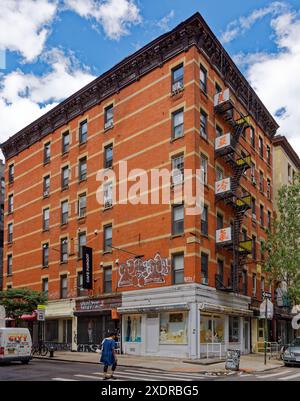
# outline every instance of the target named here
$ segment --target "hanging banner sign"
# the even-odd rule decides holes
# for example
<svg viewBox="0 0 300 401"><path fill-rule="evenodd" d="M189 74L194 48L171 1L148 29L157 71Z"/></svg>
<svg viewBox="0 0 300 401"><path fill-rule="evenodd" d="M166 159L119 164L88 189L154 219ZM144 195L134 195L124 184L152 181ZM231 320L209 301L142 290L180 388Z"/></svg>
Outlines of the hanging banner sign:
<svg viewBox="0 0 300 401"><path fill-rule="evenodd" d="M215 143L215 150L220 150L229 146L230 146L231 142L231 134L229 133L226 134L216 138Z"/></svg>
<svg viewBox="0 0 300 401"><path fill-rule="evenodd" d="M230 92L229 87L222 92L218 92L220 93L215 94L214 99L214 106L216 107L223 103L224 103L230 99Z"/></svg>
<svg viewBox="0 0 300 401"><path fill-rule="evenodd" d="M218 230L217 229L216 236L216 241L217 243L221 243L230 242L232 239L232 232L231 227L230 227L222 229Z"/></svg>
<svg viewBox="0 0 300 401"><path fill-rule="evenodd" d="M216 195L228 192L231 188L231 180L230 178L226 178L226 179L221 180L215 183L215 191Z"/></svg>
<svg viewBox="0 0 300 401"><path fill-rule="evenodd" d="M93 289L93 249L88 247L83 246L82 248L83 254L83 289Z"/></svg>
<svg viewBox="0 0 300 401"><path fill-rule="evenodd" d="M265 319L266 317L266 308L267 310L267 318L268 320L272 320L274 316L274 308L273 304L270 300L266 300L261 304L260 309L260 319ZM267 305L266 307L266 303L267 301Z"/></svg>
<svg viewBox="0 0 300 401"><path fill-rule="evenodd" d="M299 330L300 328L300 314L299 314L295 316L292 321L292 328L295 330Z"/></svg>

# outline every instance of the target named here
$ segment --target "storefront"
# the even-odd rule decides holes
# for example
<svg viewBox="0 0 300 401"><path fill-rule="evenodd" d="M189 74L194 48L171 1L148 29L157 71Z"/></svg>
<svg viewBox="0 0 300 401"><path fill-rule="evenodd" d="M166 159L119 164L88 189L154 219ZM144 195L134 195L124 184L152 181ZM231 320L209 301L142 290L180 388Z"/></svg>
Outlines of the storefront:
<svg viewBox="0 0 300 401"><path fill-rule="evenodd" d="M117 309L122 315L122 326L123 352L127 354L154 356L166 356L196 359L202 358L223 357L227 349L232 348L239 349L244 353L250 353L250 318L253 314L249 309L249 298L221 293L213 288L195 284L150 289L123 293L122 307Z"/></svg>
<svg viewBox="0 0 300 401"><path fill-rule="evenodd" d="M120 331L120 323L119 316L116 309L121 306L121 296L117 296L115 297L106 297L94 299L81 299L76 301L76 309L74 314L77 320L76 337L76 350L79 352L95 352L95 351L105 337L107 332Z"/></svg>

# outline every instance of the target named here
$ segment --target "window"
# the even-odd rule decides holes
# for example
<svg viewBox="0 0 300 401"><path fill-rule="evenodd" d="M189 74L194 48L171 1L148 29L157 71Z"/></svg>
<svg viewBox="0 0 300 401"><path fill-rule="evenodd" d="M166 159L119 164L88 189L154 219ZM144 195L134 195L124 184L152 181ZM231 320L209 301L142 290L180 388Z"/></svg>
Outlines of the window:
<svg viewBox="0 0 300 401"><path fill-rule="evenodd" d="M104 152L104 168L108 169L113 167L113 144L109 144L111 145L106 146Z"/></svg>
<svg viewBox="0 0 300 401"><path fill-rule="evenodd" d="M42 291L45 296L48 297L48 295L49 283L48 278L44 278L42 281Z"/></svg>
<svg viewBox="0 0 300 401"><path fill-rule="evenodd" d="M84 295L83 282L83 272L79 272L77 275L77 296L80 297Z"/></svg>
<svg viewBox="0 0 300 401"><path fill-rule="evenodd" d="M66 299L68 295L68 286L67 275L64 275L60 277L60 298L62 299Z"/></svg>
<svg viewBox="0 0 300 401"><path fill-rule="evenodd" d="M293 179L292 174L292 168L290 164L288 164L288 182L291 183L292 183Z"/></svg>
<svg viewBox="0 0 300 401"><path fill-rule="evenodd" d="M142 342L141 331L142 319L141 315L128 315L126 316L125 317L125 342L130 343L140 343Z"/></svg>
<svg viewBox="0 0 300 401"><path fill-rule="evenodd" d="M9 225L8 223L8 228L7 232L8 234L7 233L8 237L8 242L10 245L13 241L13 225L11 222Z"/></svg>
<svg viewBox="0 0 300 401"><path fill-rule="evenodd" d="M1 194L4 198L5 194L5 181L4 177L1 177Z"/></svg>
<svg viewBox="0 0 300 401"><path fill-rule="evenodd" d="M247 236L247 229L244 229L243 227L242 231L242 235L243 241L247 241L248 237Z"/></svg>
<svg viewBox="0 0 300 401"><path fill-rule="evenodd" d="M217 230L221 230L224 226L224 221L223 214L222 216L219 212L217 215Z"/></svg>
<svg viewBox="0 0 300 401"><path fill-rule="evenodd" d="M183 63L172 70L172 92L176 92L182 90L184 87L184 68Z"/></svg>
<svg viewBox="0 0 300 401"><path fill-rule="evenodd" d="M84 218L86 216L87 204L86 193L79 195L78 204L78 214L79 218Z"/></svg>
<svg viewBox="0 0 300 401"><path fill-rule="evenodd" d="M14 209L14 200L13 195L9 195L8 200L8 213L13 213Z"/></svg>
<svg viewBox="0 0 300 401"><path fill-rule="evenodd" d="M256 199L252 197L251 203L252 205L252 217L255 221L256 219Z"/></svg>
<svg viewBox="0 0 300 401"><path fill-rule="evenodd" d="M217 125L216 126L216 136L217 138L223 136L224 134L223 129Z"/></svg>
<svg viewBox="0 0 300 401"><path fill-rule="evenodd" d="M266 150L267 154L267 162L270 166L271 162L271 149L269 145L267 145L267 152Z"/></svg>
<svg viewBox="0 0 300 401"><path fill-rule="evenodd" d="M175 235L179 235L184 233L184 206L182 205L175 205L177 206L173 206L172 214L173 216L172 221L173 219L172 226L172 234Z"/></svg>
<svg viewBox="0 0 300 401"><path fill-rule="evenodd" d="M43 183L43 197L45 198L49 197L50 193L50 176L46 176L45 178L44 176Z"/></svg>
<svg viewBox="0 0 300 401"><path fill-rule="evenodd" d="M208 121L208 117L206 113L202 110L200 112L200 133L203 138L207 139L208 137L207 129Z"/></svg>
<svg viewBox="0 0 300 401"><path fill-rule="evenodd" d="M62 136L62 153L64 154L68 152L69 152L70 142L70 135L68 130L67 132L63 133Z"/></svg>
<svg viewBox="0 0 300 401"><path fill-rule="evenodd" d="M253 127L250 127L250 143L253 148L255 148L255 131Z"/></svg>
<svg viewBox="0 0 300 401"><path fill-rule="evenodd" d="M42 251L42 264L44 268L47 268L49 265L49 244L47 243L45 244L43 244Z"/></svg>
<svg viewBox="0 0 300 401"><path fill-rule="evenodd" d="M84 232L80 232L78 235L78 258L81 259L83 258L83 246L86 246L86 233Z"/></svg>
<svg viewBox="0 0 300 401"><path fill-rule="evenodd" d="M43 210L43 229L44 231L48 231L49 229L50 210L49 208Z"/></svg>
<svg viewBox="0 0 300 401"><path fill-rule="evenodd" d="M11 185L14 181L14 164L11 164L9 167L9 174L8 172L9 178L9 182Z"/></svg>
<svg viewBox="0 0 300 401"><path fill-rule="evenodd" d="M172 177L173 185L178 185L183 183L184 179L184 155L182 154L172 158Z"/></svg>
<svg viewBox="0 0 300 401"><path fill-rule="evenodd" d="M264 192L264 174L261 170L260 172L260 180L259 184L260 188L260 192Z"/></svg>
<svg viewBox="0 0 300 401"><path fill-rule="evenodd" d="M105 267L103 271L104 281L104 293L112 293L112 268L110 267Z"/></svg>
<svg viewBox="0 0 300 401"><path fill-rule="evenodd" d="M88 126L88 122L86 121L80 123L79 132L79 143L82 144L86 143L87 142Z"/></svg>
<svg viewBox="0 0 300 401"><path fill-rule="evenodd" d="M201 64L200 66L200 89L205 93L207 93L207 71Z"/></svg>
<svg viewBox="0 0 300 401"><path fill-rule="evenodd" d="M261 292L262 294L265 290L265 279L262 275L261 280Z"/></svg>
<svg viewBox="0 0 300 401"><path fill-rule="evenodd" d="M172 135L173 139L175 139L183 136L184 134L184 110L182 109L178 111L173 113L172 116L173 126Z"/></svg>
<svg viewBox="0 0 300 401"><path fill-rule="evenodd" d="M103 187L104 203L104 208L107 209L111 208L113 205L113 183L111 182L107 182L109 183L105 183Z"/></svg>
<svg viewBox="0 0 300 401"><path fill-rule="evenodd" d="M185 311L184 313L180 312L178 313L164 312L160 314L160 333L159 344L172 344L176 345L183 344L188 344L188 315Z"/></svg>
<svg viewBox="0 0 300 401"><path fill-rule="evenodd" d="M216 180L217 182L223 180L223 171L220 167L216 167Z"/></svg>
<svg viewBox="0 0 300 401"><path fill-rule="evenodd" d="M202 234L207 236L208 234L208 207L206 206L204 206L201 219L201 232Z"/></svg>
<svg viewBox="0 0 300 401"><path fill-rule="evenodd" d="M177 255L173 255L172 258L172 264L173 280L173 284L183 284L184 282L184 254L179 254Z"/></svg>
<svg viewBox="0 0 300 401"><path fill-rule="evenodd" d="M68 188L69 186L69 166L66 166L62 168L62 188L63 190Z"/></svg>
<svg viewBox="0 0 300 401"><path fill-rule="evenodd" d="M229 319L229 342L232 343L239 343L240 341L239 334L240 336L239 321L239 317L234 317L230 316Z"/></svg>
<svg viewBox="0 0 300 401"><path fill-rule="evenodd" d="M111 105L107 107L106 107L104 112L105 116L104 118L105 120L105 124L104 128L107 129L113 127L114 119L114 107L115 106Z"/></svg>
<svg viewBox="0 0 300 401"><path fill-rule="evenodd" d="M264 155L263 150L263 140L260 136L259 139L259 154L262 159Z"/></svg>
<svg viewBox="0 0 300 401"><path fill-rule="evenodd" d="M104 227L104 251L105 253L109 253L112 252L112 225L108 225Z"/></svg>
<svg viewBox="0 0 300 401"><path fill-rule="evenodd" d="M257 295L257 276L258 275L254 274L252 276L252 295L255 299Z"/></svg>
<svg viewBox="0 0 300 401"><path fill-rule="evenodd" d="M11 276L12 274L12 255L7 255L7 276Z"/></svg>
<svg viewBox="0 0 300 401"><path fill-rule="evenodd" d="M260 223L263 228L264 225L264 206L262 205L260 205Z"/></svg>
<svg viewBox="0 0 300 401"><path fill-rule="evenodd" d="M251 181L255 186L256 184L256 178L255 169L255 165L252 161L251 163Z"/></svg>
<svg viewBox="0 0 300 401"><path fill-rule="evenodd" d="M202 154L201 155L201 167L203 175L203 182L206 186L208 183L208 161L207 157Z"/></svg>
<svg viewBox="0 0 300 401"><path fill-rule="evenodd" d="M51 146L50 142L44 145L44 164L46 164L50 162L51 152Z"/></svg>
<svg viewBox="0 0 300 401"><path fill-rule="evenodd" d="M253 235L252 238L252 256L253 260L256 260L257 256L256 247L256 236Z"/></svg>
<svg viewBox="0 0 300 401"><path fill-rule="evenodd" d="M265 258L265 244L264 240L261 240L260 243L261 259L262 262L264 262Z"/></svg>
<svg viewBox="0 0 300 401"><path fill-rule="evenodd" d="M67 263L68 259L68 240L67 238L63 238L60 240L61 256L61 263Z"/></svg>
<svg viewBox="0 0 300 401"><path fill-rule="evenodd" d="M69 209L69 205L68 200L61 202L61 224L64 225L68 223Z"/></svg>
<svg viewBox="0 0 300 401"><path fill-rule="evenodd" d="M201 253L201 270L202 280L202 284L207 285L208 283L208 255L204 253Z"/></svg>
<svg viewBox="0 0 300 401"><path fill-rule="evenodd" d="M268 230L271 231L272 219L272 215L270 211L268 211L268 215L267 220L268 218L267 224Z"/></svg>
<svg viewBox="0 0 300 401"><path fill-rule="evenodd" d="M220 85L216 82L215 85L215 93L217 94L222 92L222 89Z"/></svg>
<svg viewBox="0 0 300 401"><path fill-rule="evenodd" d="M271 200L272 193L271 192L271 180L269 179L267 179L267 196L268 200Z"/></svg>
<svg viewBox="0 0 300 401"><path fill-rule="evenodd" d="M85 156L84 158L80 159L79 162L79 180L80 182L86 180L87 178L87 160Z"/></svg>
<svg viewBox="0 0 300 401"><path fill-rule="evenodd" d="M217 262L217 275L219 276L219 280L223 283L224 283L224 263L223 261L219 259Z"/></svg>

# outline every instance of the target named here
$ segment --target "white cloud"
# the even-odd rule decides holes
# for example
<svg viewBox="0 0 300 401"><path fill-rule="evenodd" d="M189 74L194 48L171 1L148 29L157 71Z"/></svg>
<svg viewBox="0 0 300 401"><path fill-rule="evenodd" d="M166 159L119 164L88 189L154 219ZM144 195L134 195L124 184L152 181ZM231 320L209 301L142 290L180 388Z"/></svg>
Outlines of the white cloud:
<svg viewBox="0 0 300 401"><path fill-rule="evenodd" d="M0 50L9 50L19 52L27 62L31 62L42 53L48 36L50 31L50 25L56 15L58 4L58 0L1 0L0 25Z"/></svg>
<svg viewBox="0 0 300 401"><path fill-rule="evenodd" d="M65 6L78 14L82 17L88 19L95 19L102 27L107 37L111 39L118 40L123 36L129 34L128 28L132 25L140 24L142 20L140 13L140 11L134 0L65 0Z"/></svg>
<svg viewBox="0 0 300 401"><path fill-rule="evenodd" d="M18 131L35 120L95 78L90 73L85 67L80 67L77 61L72 54L65 56L61 50L54 49L43 56L44 60L48 62L51 67L49 72L41 76L30 74L25 74L19 70L14 71L6 75L0 76L0 110L1 132L0 142L3 142Z"/></svg>
<svg viewBox="0 0 300 401"><path fill-rule="evenodd" d="M274 33L273 39L277 47L277 51L271 54L265 53L237 55L236 61L244 60L240 65L246 66L246 75L254 89L267 107L277 120L281 126L279 133L287 137L296 151L300 154L300 63L300 11L287 10L272 18L271 23L271 27Z"/></svg>
<svg viewBox="0 0 300 401"><path fill-rule="evenodd" d="M258 20L262 19L268 15L276 16L289 8L289 4L282 2L276 1L265 7L260 9L256 9L247 16L245 17L243 16L236 20L229 23L225 31L221 36L221 42L225 44L230 42L234 39L239 35L243 34L253 26Z"/></svg>
<svg viewBox="0 0 300 401"><path fill-rule="evenodd" d="M166 32L170 30L170 25L169 27L170 21L174 18L175 14L175 11L173 10L171 10L170 13L165 16L155 24L161 29L161 30Z"/></svg>

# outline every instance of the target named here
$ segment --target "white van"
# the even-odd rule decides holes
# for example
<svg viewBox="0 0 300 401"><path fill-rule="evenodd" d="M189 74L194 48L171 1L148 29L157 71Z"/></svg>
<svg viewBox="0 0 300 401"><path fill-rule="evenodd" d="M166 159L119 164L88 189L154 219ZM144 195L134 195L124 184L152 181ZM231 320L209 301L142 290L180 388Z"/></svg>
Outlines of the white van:
<svg viewBox="0 0 300 401"><path fill-rule="evenodd" d="M22 328L0 328L0 362L20 361L24 364L28 364L32 358L31 354L32 350L32 341L30 333L28 329Z"/></svg>

